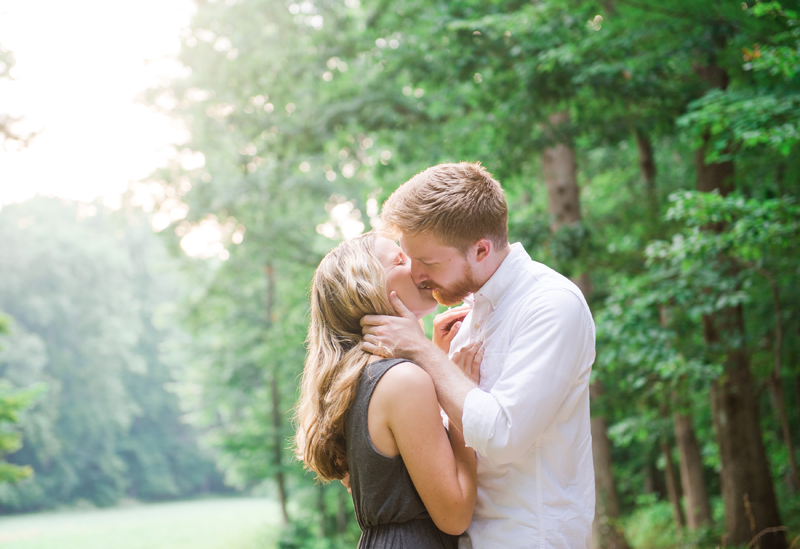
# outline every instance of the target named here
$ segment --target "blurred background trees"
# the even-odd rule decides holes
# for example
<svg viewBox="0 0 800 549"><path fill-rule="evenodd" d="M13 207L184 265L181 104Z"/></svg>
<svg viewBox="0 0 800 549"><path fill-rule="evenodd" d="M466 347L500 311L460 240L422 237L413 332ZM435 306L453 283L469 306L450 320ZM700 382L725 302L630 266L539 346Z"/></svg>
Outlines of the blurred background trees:
<svg viewBox="0 0 800 549"><path fill-rule="evenodd" d="M158 327L157 311L175 295L176 282L169 272L169 260L143 217L126 219L121 212L110 212L91 204L83 205L42 198L2 208L0 219L3 253L0 257L0 310L14 318L0 354L0 377L17 388L40 387L40 398L20 416L24 445L7 460L32 468L36 475L24 482L0 485L0 507L5 511L33 510L83 500L105 507L125 496L158 499L196 494L222 485L212 461L198 449L194 432L179 420L178 398L164 387L173 379L157 348L169 337L169 326Z"/></svg>
<svg viewBox="0 0 800 549"><path fill-rule="evenodd" d="M107 505L125 494L143 498L175 497L221 487L205 453L210 451L230 486L268 490L281 504L285 547L353 546L358 534L348 496L338 484L319 487L290 454L291 418L304 352L308 284L319 259L339 240L369 229L383 199L410 176L440 161L479 160L500 180L510 204L510 234L536 258L573 278L587 296L599 327L592 402L598 501L596 547L744 546L757 537L761 547L787 548L800 533L800 504L797 449L800 434L800 318L796 245L800 242L800 94L800 24L796 7L787 2L633 1L544 0L533 2L318 0L198 1L196 17L183 34L180 60L187 74L148 93L148 103L182 122L192 135L172 163L130 189L122 211L43 200L3 208L0 309L13 318L0 360L0 374L19 389L43 382L47 391L22 416L23 447L7 459L34 467L33 479L0 486L2 508L14 511L83 498ZM153 240L140 209L143 204L162 239Z"/></svg>

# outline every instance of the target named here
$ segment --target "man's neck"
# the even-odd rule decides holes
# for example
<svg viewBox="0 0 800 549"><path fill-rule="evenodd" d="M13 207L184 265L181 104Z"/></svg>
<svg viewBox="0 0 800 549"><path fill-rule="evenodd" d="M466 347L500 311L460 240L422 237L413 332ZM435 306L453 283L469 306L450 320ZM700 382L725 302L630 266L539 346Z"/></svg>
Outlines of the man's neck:
<svg viewBox="0 0 800 549"><path fill-rule="evenodd" d="M486 263L478 280L481 288L491 278L511 252L511 245L507 244L502 250L493 250L489 257L486 259Z"/></svg>

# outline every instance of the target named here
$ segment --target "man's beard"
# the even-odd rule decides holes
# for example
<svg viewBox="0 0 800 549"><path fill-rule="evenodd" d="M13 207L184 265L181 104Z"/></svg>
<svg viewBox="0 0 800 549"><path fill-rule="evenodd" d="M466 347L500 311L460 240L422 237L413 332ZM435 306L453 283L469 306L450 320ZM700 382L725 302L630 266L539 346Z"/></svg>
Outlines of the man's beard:
<svg viewBox="0 0 800 549"><path fill-rule="evenodd" d="M464 276L447 288L437 287L433 290L432 295L441 305L448 306L453 306L463 301L466 296L479 290L480 286L473 276L472 272L468 269Z"/></svg>

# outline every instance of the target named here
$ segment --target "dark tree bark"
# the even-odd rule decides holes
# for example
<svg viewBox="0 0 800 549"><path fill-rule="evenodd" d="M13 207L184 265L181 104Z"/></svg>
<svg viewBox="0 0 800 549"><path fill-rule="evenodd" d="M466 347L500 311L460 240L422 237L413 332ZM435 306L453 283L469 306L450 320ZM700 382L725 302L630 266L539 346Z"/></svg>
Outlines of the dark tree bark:
<svg viewBox="0 0 800 549"><path fill-rule="evenodd" d="M785 403L785 396L782 379L773 372L767 378L767 385L770 395L770 400L772 404L773 412L781 425L782 437L787 448L790 466L787 481L788 486L792 493L796 493L800 487L800 478L789 421Z"/></svg>
<svg viewBox="0 0 800 549"><path fill-rule="evenodd" d="M782 309L779 288L774 276L768 271L764 269L756 269L759 273L767 279L771 289L773 300L773 306L775 318L774 347L773 355L774 359L774 370L767 379L767 384L770 392L771 400L776 415L781 424L782 436L787 449L790 464L789 483L790 488L795 494L800 487L800 475L795 455L794 446L785 401L785 397L782 379L782 360L783 332Z"/></svg>
<svg viewBox="0 0 800 549"><path fill-rule="evenodd" d="M797 406L800 406L800 374L799 374L795 376L794 381L795 401L797 404Z"/></svg>
<svg viewBox="0 0 800 549"><path fill-rule="evenodd" d="M745 332L743 310L739 305L703 318L705 341L711 347L726 345L725 375L713 384L711 392L712 413L720 452L722 491L726 513L727 544L746 544L755 536L764 530L781 525L771 477L761 431L757 398L753 391L753 382L748 355L743 346ZM724 195L733 189L733 164L729 162L706 165L703 146L697 153L697 189L707 192L717 189ZM762 549L785 549L786 543L784 532L771 532L759 539ZM721 227L709 227L708 230L721 230Z"/></svg>
<svg viewBox="0 0 800 549"><path fill-rule="evenodd" d="M654 222L658 220L658 212L659 208L656 184L656 166L651 142L648 135L640 127L634 127L634 135L637 146L640 170L644 184L644 192L650 212L651 218Z"/></svg>
<svg viewBox="0 0 800 549"><path fill-rule="evenodd" d="M619 516L619 507L617 493L611 466L611 446L607 434L607 424L604 416L596 416L591 419L592 448L595 473L596 505L592 536L592 549L628 549L629 547L622 533L617 526L616 521ZM591 389L593 397L599 396L598 385L594 384Z"/></svg>
<svg viewBox="0 0 800 549"><path fill-rule="evenodd" d="M554 231L563 226L578 222L581 218L579 207L579 189L577 183L577 170L574 151L571 146L563 143L558 143L544 150L542 156L542 164L543 174L548 193L548 208L551 218L551 229ZM549 116L549 122L554 128L568 121L568 114L563 111Z"/></svg>
<svg viewBox="0 0 800 549"><path fill-rule="evenodd" d="M698 442L693 427L691 418L687 415L679 413L674 413L673 418L676 441L680 456L680 464L681 482L686 502L686 515L687 525L690 530L694 530L711 522L711 512L702 469L702 459Z"/></svg>
<svg viewBox="0 0 800 549"><path fill-rule="evenodd" d="M659 494L656 488L657 481L656 478L656 467L652 461L648 456L644 469L644 479L643 494L655 494L658 498Z"/></svg>
<svg viewBox="0 0 800 549"><path fill-rule="evenodd" d="M628 545L616 524L619 514L619 508L611 464L611 446L608 438L606 419L596 414L591 420L592 446L596 488L596 502L595 519L593 525L593 549L628 549ZM542 151L542 160L543 174L548 191L548 207L551 218L551 230L556 231L562 226L576 223L581 220L575 153L570 144L558 143ZM592 290L589 273L583 273L574 280L588 300ZM568 115L565 111L549 116L550 127L554 130L560 125L568 122ZM590 389L593 400L602 394L602 387L596 382Z"/></svg>
<svg viewBox="0 0 800 549"><path fill-rule="evenodd" d="M683 512L681 505L681 494L680 487L676 473L672 456L672 449L666 440L662 438L660 445L662 453L665 459L665 476L668 496L673 510L673 515L676 525L679 530L683 529L686 525Z"/></svg>
<svg viewBox="0 0 800 549"><path fill-rule="evenodd" d="M318 484L317 501L317 510L319 515L320 527L322 538L327 538L331 532L328 524L328 517L326 512L325 497L326 486L322 484Z"/></svg>
<svg viewBox="0 0 800 549"><path fill-rule="evenodd" d="M726 544L748 544L756 535L781 525L760 426L758 404L753 388L749 357L744 347L745 335L743 309L738 306L728 308L703 318L705 340L709 347L725 347L725 374L712 384L711 395L712 413L720 455L722 492L726 517ZM697 189L703 192L718 191L724 195L732 191L734 183L734 162L705 163L705 155L711 136L705 135L702 146L696 151ZM712 88L726 89L729 79L727 73L712 60L708 66L695 67L697 74ZM783 531L770 531L758 539L761 549L785 549L787 545ZM723 230L723 227L709 227L705 230Z"/></svg>
<svg viewBox="0 0 800 549"><path fill-rule="evenodd" d="M683 492L686 498L686 522L690 530L695 530L700 526L711 522L710 506L703 476L702 461L699 445L697 441L691 419L688 415L676 411L673 415L674 431L680 457L680 475ZM659 305L659 316L661 326L667 328L670 323L669 308L665 305Z"/></svg>
<svg viewBox="0 0 800 549"><path fill-rule="evenodd" d="M282 461L282 451L285 441L281 434L282 416L279 404L279 390L277 380L274 375L271 379L272 405L272 412L274 433L274 456L275 478L278 489L279 499L281 507L283 524L288 524L289 518L287 507L288 501L285 478Z"/></svg>
<svg viewBox="0 0 800 549"><path fill-rule="evenodd" d="M273 373L270 380L272 407L272 416L274 436L273 441L273 454L275 475L284 526L289 523L288 506L288 499L285 476L282 461L282 452L285 442L282 433L282 416L280 404L280 394L277 376ZM267 264L264 270L267 281L267 295L265 307L266 321L266 331L270 328L274 311L275 295L275 284L274 269L271 264Z"/></svg>
<svg viewBox="0 0 800 549"><path fill-rule="evenodd" d="M781 525L760 426L759 410L747 353L742 347L727 349L725 364L725 375L712 384L711 394L712 414L720 453L722 492L726 516L727 544L745 544L764 530ZM719 345L722 341L721 333L728 342L733 338L743 340L744 332L743 310L738 306L704 318L706 341L711 345ZM764 549L785 549L786 541L783 532L772 532L760 538L760 547Z"/></svg>
<svg viewBox="0 0 800 549"><path fill-rule="evenodd" d="M348 515L346 512L345 490L343 486L337 486L337 504L336 515L337 533L342 534L346 531L348 519Z"/></svg>

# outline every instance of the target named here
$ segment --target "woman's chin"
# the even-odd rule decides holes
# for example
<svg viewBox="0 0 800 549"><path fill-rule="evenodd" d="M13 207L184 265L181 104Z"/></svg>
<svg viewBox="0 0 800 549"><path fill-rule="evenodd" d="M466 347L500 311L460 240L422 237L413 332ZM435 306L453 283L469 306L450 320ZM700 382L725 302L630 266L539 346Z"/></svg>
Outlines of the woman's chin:
<svg viewBox="0 0 800 549"><path fill-rule="evenodd" d="M438 307L438 303L434 300L433 304L427 307L419 313L416 314L417 318L420 319L436 311Z"/></svg>

